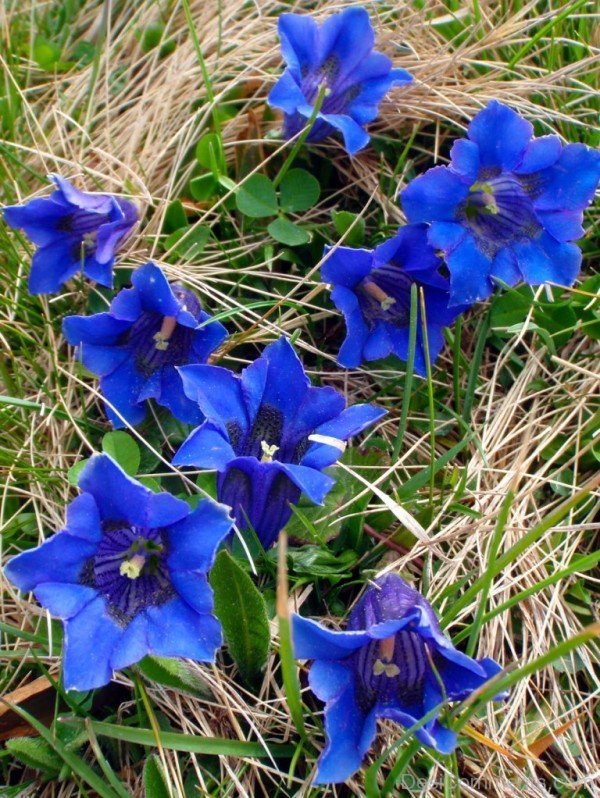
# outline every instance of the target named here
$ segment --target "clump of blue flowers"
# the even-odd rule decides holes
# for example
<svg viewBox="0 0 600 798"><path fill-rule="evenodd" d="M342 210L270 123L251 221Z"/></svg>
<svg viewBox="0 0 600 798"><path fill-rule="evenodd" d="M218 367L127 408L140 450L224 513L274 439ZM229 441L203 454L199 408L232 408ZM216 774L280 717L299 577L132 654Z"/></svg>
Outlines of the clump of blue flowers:
<svg viewBox="0 0 600 798"><path fill-rule="evenodd" d="M549 282L571 286L580 271L581 250L571 242L583 236L582 213L592 200L600 178L600 153L582 144L563 144L556 134L534 138L532 124L507 107L493 100L468 125L468 138L456 141L451 150L451 165L435 167L413 180L401 193L401 203L409 222L430 224L429 242L443 252L451 276L451 303L458 305L485 298L493 291L495 278L512 286L520 281L535 285Z"/></svg>
<svg viewBox="0 0 600 798"><path fill-rule="evenodd" d="M3 212L6 222L14 228L22 229L37 248L33 256L29 280L29 291L33 294L56 293L63 284L81 270L87 277L109 288L113 286L113 266L117 249L133 228L138 218L137 208L131 201L109 194L83 192L74 187L68 180L58 175L50 175L57 188L48 198L34 199L23 205L6 207Z"/></svg>
<svg viewBox="0 0 600 798"><path fill-rule="evenodd" d="M265 348L262 356L237 375L224 368L205 365L180 368L185 394L198 404L207 421L192 432L173 458L173 463L180 466L190 465L218 470L217 493L219 501L231 507L239 529L253 528L264 548L270 547L293 513L289 504L296 504L302 492L314 503L321 504L335 480L322 471L337 461L344 449L346 441L380 419L387 411L368 404L355 405L345 409L345 399L331 387L313 388L291 344L284 337Z"/></svg>
<svg viewBox="0 0 600 798"><path fill-rule="evenodd" d="M292 626L295 653L298 658L313 660L309 675L309 684L316 696L325 702L325 722L327 745L319 761L316 783L335 783L345 781L359 768L375 737L378 717L390 719L410 728L444 701L463 700L502 670L496 662L488 658L476 660L457 650L441 630L433 610L427 601L397 575L389 574L367 589L350 614L346 632L331 631L317 622L295 615ZM441 723L438 712L413 733L419 741L443 754L451 753L457 742L456 734Z"/></svg>
<svg viewBox="0 0 600 798"><path fill-rule="evenodd" d="M201 500L193 512L187 503L167 493L155 493L127 475L107 454L93 456L80 475L79 485L83 493L68 506L66 527L37 548L13 557L4 570L7 577L22 591L32 591L40 603L54 615L64 620L64 684L66 689L86 690L102 686L111 680L112 671L132 665L148 654L212 662L221 643L221 627L212 614L212 592L206 577L218 547L233 525L226 508L208 499Z"/></svg>
<svg viewBox="0 0 600 798"><path fill-rule="evenodd" d="M168 408L175 417L186 423L197 424L203 419L196 403L189 400L184 393L177 367L192 363L203 363L227 336L224 326L204 312L195 294L179 284L170 285L161 269L153 263L148 263L135 271L132 277L132 288L121 290L113 300L109 311L89 316L69 316L63 320L63 331L69 343L78 347L84 365L100 377L100 389L107 402L107 414L115 427L138 424L146 416L146 401L152 398L159 404Z"/></svg>
<svg viewBox="0 0 600 798"><path fill-rule="evenodd" d="M377 360L392 354L404 361L408 360L411 295L411 288L414 283L423 293L429 358L433 363L444 344L443 327L450 325L464 308L460 307L449 308L449 281L438 272L442 263L427 240L427 225L411 225L400 229L395 236L371 250L346 247L325 248L325 261L321 270L322 279L332 285L331 298L345 318L347 333L336 360L342 367L355 368L365 361ZM423 332L423 321L419 300L417 308L417 334L414 361L415 372L426 375L426 360Z"/></svg>
<svg viewBox="0 0 600 798"><path fill-rule="evenodd" d="M287 68L269 94L269 104L284 111L284 136L288 138L298 134L313 114L321 85L326 86L322 104L308 138L309 141L318 141L338 131L342 134L346 150L352 155L367 145L370 138L363 126L376 118L379 104L391 87L405 85L412 82L412 76L404 69L393 69L389 57L373 50L375 37L367 11L361 7L353 7L332 15L320 25L311 16L288 13L279 16L278 25L282 52Z"/></svg>

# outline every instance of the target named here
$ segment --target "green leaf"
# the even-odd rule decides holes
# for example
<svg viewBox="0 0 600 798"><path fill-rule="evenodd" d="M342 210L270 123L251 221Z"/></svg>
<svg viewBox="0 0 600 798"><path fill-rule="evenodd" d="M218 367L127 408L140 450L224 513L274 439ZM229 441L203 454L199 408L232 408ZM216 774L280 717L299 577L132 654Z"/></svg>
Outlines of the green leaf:
<svg viewBox="0 0 600 798"><path fill-rule="evenodd" d="M145 762L143 773L144 795L148 798L171 798L171 792L166 781L162 765L156 755L150 755Z"/></svg>
<svg viewBox="0 0 600 798"><path fill-rule="evenodd" d="M193 227L188 227L177 230L166 238L164 245L166 250L172 249L177 255L188 260L192 260L202 253L210 236L210 229L204 225L196 225Z"/></svg>
<svg viewBox="0 0 600 798"><path fill-rule="evenodd" d="M215 196L218 192L218 183L212 173L206 173L208 174L201 175L190 180L189 187L190 192L193 198L200 202L206 201Z"/></svg>
<svg viewBox="0 0 600 798"><path fill-rule="evenodd" d="M148 53L159 45L164 35L164 26L159 24L149 25L149 26L138 32L137 36L140 41L140 45L143 53Z"/></svg>
<svg viewBox="0 0 600 798"><path fill-rule="evenodd" d="M260 218L275 215L278 209L276 191L272 182L265 176L261 174L255 174L248 179L243 185L238 188L236 195L236 204L239 211L250 218Z"/></svg>
<svg viewBox="0 0 600 798"><path fill-rule="evenodd" d="M61 50L60 46L48 40L44 36L36 35L33 47L33 58L42 69L48 70L52 70L55 65L60 61Z"/></svg>
<svg viewBox="0 0 600 798"><path fill-rule="evenodd" d="M270 223L267 228L270 235L276 240L288 246L297 246L305 244L310 241L310 237L306 231L296 224L285 218L281 217Z"/></svg>
<svg viewBox="0 0 600 798"><path fill-rule="evenodd" d="M365 220L356 214L345 211L332 211L331 215L334 226L339 236L343 236L353 223L357 220L353 228L344 241L345 246L357 247L364 243L365 231Z"/></svg>
<svg viewBox="0 0 600 798"><path fill-rule="evenodd" d="M164 226L163 228L165 233L171 233L188 226L188 220L183 205L179 200L175 200L168 205L164 219Z"/></svg>
<svg viewBox="0 0 600 798"><path fill-rule="evenodd" d="M214 592L215 615L221 623L230 653L237 665L243 678L249 682L253 682L259 674L267 659L270 641L269 624L264 599L250 577L235 561L228 552L223 550L218 554L209 578Z"/></svg>
<svg viewBox="0 0 600 798"><path fill-rule="evenodd" d="M99 775L78 755L69 750L54 731L47 728L35 717L18 705L11 705L12 710L29 723L60 758L65 765L83 780L102 798L114 798L118 796L126 798L128 794L124 787L114 789L107 785L105 780Z"/></svg>
<svg viewBox="0 0 600 798"><path fill-rule="evenodd" d="M226 171L226 166L221 139L218 134L212 132L205 135L197 142L195 153L196 159L201 166L212 172L215 177L221 173Z"/></svg>
<svg viewBox="0 0 600 798"><path fill-rule="evenodd" d="M11 752L11 755L28 766L45 773L52 777L56 777L60 771L63 765L62 759L52 748L49 744L42 739L26 737L9 739L5 745L7 750Z"/></svg>
<svg viewBox="0 0 600 798"><path fill-rule="evenodd" d="M268 752L274 757L292 757L295 752L295 745L267 743L268 749L259 742L208 737L172 732L160 731L160 743L164 749L200 754L241 757L268 757ZM141 745L156 747L157 739L154 731L103 722L88 720L87 722L96 735ZM83 725L83 721L78 718L68 721Z"/></svg>
<svg viewBox="0 0 600 798"><path fill-rule="evenodd" d="M90 459L86 458L79 461L69 468L67 474L67 478L70 485L77 486L79 481L79 477L82 471Z"/></svg>
<svg viewBox="0 0 600 798"><path fill-rule="evenodd" d="M211 695L204 680L184 662L180 660L155 656L145 656L137 665L142 674L152 681L189 694L210 699Z"/></svg>
<svg viewBox="0 0 600 798"><path fill-rule="evenodd" d="M291 169L283 178L280 185L280 201L281 209L285 212L301 212L312 208L319 200L321 189L319 182L314 176L304 169Z"/></svg>
<svg viewBox="0 0 600 798"><path fill-rule="evenodd" d="M509 328L515 325L523 323L531 306L533 299L530 288L523 286L518 289L509 291L496 295L493 301L490 313L490 319L491 327L495 329L502 328Z"/></svg>
<svg viewBox="0 0 600 798"><path fill-rule="evenodd" d="M574 310L571 306L570 301L565 302L539 303L534 312L534 321L552 335L554 343L557 347L562 347L569 341L573 334L574 329L577 324L577 317Z"/></svg>
<svg viewBox="0 0 600 798"><path fill-rule="evenodd" d="M114 459L128 475L135 476L139 468L141 456L138 445L134 439L127 433L123 431L108 432L103 438L102 443L103 451Z"/></svg>

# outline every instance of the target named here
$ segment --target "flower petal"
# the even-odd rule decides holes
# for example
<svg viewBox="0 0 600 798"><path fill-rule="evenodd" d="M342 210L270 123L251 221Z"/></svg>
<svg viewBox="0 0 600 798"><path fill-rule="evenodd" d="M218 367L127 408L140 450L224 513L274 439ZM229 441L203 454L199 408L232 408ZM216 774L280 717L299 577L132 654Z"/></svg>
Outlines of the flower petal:
<svg viewBox="0 0 600 798"><path fill-rule="evenodd" d="M11 558L4 569L5 576L22 591L30 591L38 585L45 582L77 583L79 577L87 559L95 553L97 544L92 542L87 542L63 531L54 535L36 548L24 552Z"/></svg>
<svg viewBox="0 0 600 798"><path fill-rule="evenodd" d="M170 525L188 516L190 511L187 503L167 493L155 493L127 475L108 454L99 454L92 457L86 465L79 478L79 485L82 490L92 495L98 507L102 520L127 521L134 525L152 529Z"/></svg>
<svg viewBox="0 0 600 798"><path fill-rule="evenodd" d="M330 420L319 426L315 431L320 435L332 437L345 441L363 431L387 414L386 410L371 404L356 404L348 407L336 418Z"/></svg>
<svg viewBox="0 0 600 798"><path fill-rule="evenodd" d="M325 710L325 729L327 737L327 744L318 762L318 768L314 784L322 784L341 783L348 779L360 768L364 755L362 748L370 746L375 730L371 722L368 735L364 734L365 717L356 700L354 686L352 682L347 689L335 700L327 704Z"/></svg>
<svg viewBox="0 0 600 798"><path fill-rule="evenodd" d="M346 114L326 114L320 113L319 118L340 132L341 132L346 150L351 156L366 146L370 140L369 134L350 116Z"/></svg>
<svg viewBox="0 0 600 798"><path fill-rule="evenodd" d="M311 690L321 701L329 701L338 698L342 692L346 690L353 680L353 670L349 661L317 660L311 665L308 677L308 682Z"/></svg>
<svg viewBox="0 0 600 798"><path fill-rule="evenodd" d="M340 286L336 286L331 293L331 298L344 315L346 326L346 337L341 346L337 358L338 364L346 368L357 368L363 360L363 349L369 334L369 330L366 324L356 296L349 290Z"/></svg>
<svg viewBox="0 0 600 798"><path fill-rule="evenodd" d="M560 242L566 242L579 239L585 233L582 225L583 219L583 212L578 210L572 211L563 210L555 211L545 211L537 210L535 214L545 229L549 234Z"/></svg>
<svg viewBox="0 0 600 798"><path fill-rule="evenodd" d="M177 316L180 310L180 304L176 298L166 277L163 272L156 264L150 262L136 269L132 276L132 283L138 294L143 309L157 312L164 316Z"/></svg>
<svg viewBox="0 0 600 798"><path fill-rule="evenodd" d="M332 15L325 20L320 27L318 39L318 60L321 64L329 58L334 57L337 63L337 70L334 81L340 81L353 72L356 66L366 59L372 51L375 39L373 29L366 9L359 7L353 7Z"/></svg>
<svg viewBox="0 0 600 798"><path fill-rule="evenodd" d="M227 369L221 367L204 365L191 365L179 368L185 394L191 400L198 403L203 414L215 425L225 430L228 424L235 423L243 430L247 429L249 423L241 386L241 380Z"/></svg>
<svg viewBox="0 0 600 798"><path fill-rule="evenodd" d="M91 344L108 345L115 344L121 335L129 329L131 325L128 321L117 319L109 312L86 316L78 315L66 316L63 320L63 333L68 342L75 347L83 342Z"/></svg>
<svg viewBox="0 0 600 798"><path fill-rule="evenodd" d="M39 248L33 255L28 287L32 295L58 292L60 286L80 270L81 262L79 255L73 256L73 242L69 239L61 238L45 246Z"/></svg>
<svg viewBox="0 0 600 798"><path fill-rule="evenodd" d="M267 363L268 369L260 375L260 379L255 380L254 375L258 373L251 366L244 370L242 381L246 394L254 394L255 403L261 390L260 404L274 407L281 411L287 421L293 420L302 404L310 386L310 382L304 371L302 364L292 346L284 336L268 345L264 350L260 360Z"/></svg>
<svg viewBox="0 0 600 798"><path fill-rule="evenodd" d="M565 146L558 160L553 166L536 176L542 183L543 189L539 195L535 197L534 206L536 210L567 210L571 211L584 210L592 201L600 179L600 152L582 144L577 143Z"/></svg>
<svg viewBox="0 0 600 798"><path fill-rule="evenodd" d="M196 612L180 598L176 598L160 606L149 607L146 611L148 622L148 637L149 651L155 655L167 657L183 657L205 662L214 662L216 651L222 644L221 626L213 615L202 615Z"/></svg>
<svg viewBox="0 0 600 798"><path fill-rule="evenodd" d="M273 465L286 474L297 487L315 504L323 504L325 497L336 482L333 478L312 468L302 465L297 465L278 462L274 461Z"/></svg>
<svg viewBox="0 0 600 798"><path fill-rule="evenodd" d="M137 370L134 362L130 359L126 359L113 371L101 377L100 384L101 392L106 401L106 414L115 428L122 428L127 424L134 426L142 421L146 415L146 409L140 399L140 394L146 384L146 379Z"/></svg>
<svg viewBox="0 0 600 798"><path fill-rule="evenodd" d="M558 242L547 233L543 233L537 240L526 243L518 243L514 245L513 250L516 256L519 268L525 281L530 284L535 285L551 282L561 285L569 286L573 284L580 270L582 255L580 249L574 244Z"/></svg>
<svg viewBox="0 0 600 798"><path fill-rule="evenodd" d="M491 293L493 288L490 278L491 262L478 248L473 237L469 234L451 251L446 255L446 262L451 274L451 285L450 306L471 304L478 300L486 299Z"/></svg>
<svg viewBox="0 0 600 798"><path fill-rule="evenodd" d="M95 543L99 542L102 536L101 522L98 508L94 499L90 494L81 494L74 499L67 507L67 521L65 531L69 534L87 541Z"/></svg>
<svg viewBox="0 0 600 798"><path fill-rule="evenodd" d="M66 201L77 208L84 210L101 214L105 214L110 212L113 200L110 195L98 193L89 193L83 192L76 188L68 179L56 174L50 174L49 177L56 186Z"/></svg>
<svg viewBox="0 0 600 798"><path fill-rule="evenodd" d="M230 460L236 457L235 453L229 442L223 436L219 428L207 421L193 431L174 455L172 463L178 466L196 466L211 469L224 470Z"/></svg>
<svg viewBox="0 0 600 798"><path fill-rule="evenodd" d="M101 263L96 259L95 255L89 255L84 258L83 271L88 278L106 287L113 288L113 274L114 256L105 262Z"/></svg>
<svg viewBox="0 0 600 798"><path fill-rule="evenodd" d="M452 752L456 746L457 740L457 736L455 732L442 726L439 722L436 721L418 729L414 733L414 737L424 744L443 754L448 754ZM399 723L408 729L418 722L420 718L414 716L404 709L390 706L380 707L379 713L379 717L391 719Z"/></svg>
<svg viewBox="0 0 600 798"><path fill-rule="evenodd" d="M206 573L211 569L217 549L232 529L232 520L229 514L229 508L210 499L202 499L192 513L163 531L169 542L168 568L172 571L196 571Z"/></svg>
<svg viewBox="0 0 600 798"><path fill-rule="evenodd" d="M469 192L469 183L463 178L447 167L439 166L431 169L411 181L402 191L400 195L402 207L409 222L414 223L422 222L451 221L455 219L458 206L466 197Z"/></svg>
<svg viewBox="0 0 600 798"><path fill-rule="evenodd" d="M122 632L111 653L110 660L110 667L115 670L122 669L130 665L139 661L149 653L148 632L148 621L145 612L143 612L134 618Z"/></svg>
<svg viewBox="0 0 600 798"><path fill-rule="evenodd" d="M371 250L340 246L336 248L325 246L323 255L326 259L321 268L321 277L324 281L350 289L354 287L370 273L373 267L373 254Z"/></svg>
<svg viewBox="0 0 600 798"><path fill-rule="evenodd" d="M103 686L112 679L111 655L122 634L122 630L116 624L107 614L104 599L97 597L88 604L75 616L64 623L64 657L63 676L65 689L83 691Z"/></svg>
<svg viewBox="0 0 600 798"><path fill-rule="evenodd" d="M458 139L453 144L450 154L452 169L462 175L472 183L476 181L478 177L480 168L480 158L478 145L474 142L468 139Z"/></svg>
<svg viewBox="0 0 600 798"><path fill-rule="evenodd" d="M371 638L366 631L351 631L341 632L328 629L317 622L293 613L292 618L292 634L295 657L299 659L318 660L341 660L346 658L358 649L369 642Z"/></svg>
<svg viewBox="0 0 600 798"><path fill-rule="evenodd" d="M474 118L468 126L468 133L469 139L478 145L481 167L500 167L505 170L511 170L520 164L524 153L533 135L533 125L510 108L493 100L481 111Z"/></svg>
<svg viewBox="0 0 600 798"><path fill-rule="evenodd" d="M192 425L198 425L205 419L197 404L189 399L184 393L181 376L175 367L168 364L156 373L160 381L160 390L157 400L160 405L168 408L173 416L184 423Z"/></svg>
<svg viewBox="0 0 600 798"><path fill-rule="evenodd" d="M376 247L373 253L373 267L377 268L393 261L401 264L402 270L418 279L427 276L420 273L436 270L441 266L441 261L436 255L433 248L428 241L428 227L424 224L404 225L392 238L391 238ZM446 283L442 280L440 286L445 287Z"/></svg>
<svg viewBox="0 0 600 798"><path fill-rule="evenodd" d="M34 594L41 605L48 609L51 615L63 619L69 619L78 613L98 595L97 591L90 587L79 584L74 584L48 581L38 584L33 590Z"/></svg>
<svg viewBox="0 0 600 798"><path fill-rule="evenodd" d="M559 137L555 135L549 135L532 139L524 151L522 159L518 166L513 170L518 174L530 174L547 168L553 165L559 159L562 149L562 144Z"/></svg>
<svg viewBox="0 0 600 798"><path fill-rule="evenodd" d="M14 228L23 230L32 243L40 247L44 247L63 237L64 233L59 228L59 221L71 213L71 209L62 202L57 202L51 198L34 199L23 205L8 206L3 209L4 218L7 224Z"/></svg>
<svg viewBox="0 0 600 798"><path fill-rule="evenodd" d="M284 13L279 16L278 23L278 31L281 42L281 49L284 60L294 76L299 79L304 71L314 66L317 55L319 29L318 25L310 15L304 14Z"/></svg>
<svg viewBox="0 0 600 798"><path fill-rule="evenodd" d="M280 109L285 113L291 115L297 112L298 108L306 104L306 99L300 87L296 81L290 70L285 70L268 95L268 104L272 107Z"/></svg>
<svg viewBox="0 0 600 798"><path fill-rule="evenodd" d="M374 328L369 333L363 349L363 355L366 361L371 361L381 359L387 357L392 350L392 342L388 332L388 326L384 321L378 320Z"/></svg>
<svg viewBox="0 0 600 798"><path fill-rule="evenodd" d="M206 574L190 570L175 570L170 573L171 583L181 598L196 612L202 615L212 614L214 605L213 596L213 592L208 581Z"/></svg>

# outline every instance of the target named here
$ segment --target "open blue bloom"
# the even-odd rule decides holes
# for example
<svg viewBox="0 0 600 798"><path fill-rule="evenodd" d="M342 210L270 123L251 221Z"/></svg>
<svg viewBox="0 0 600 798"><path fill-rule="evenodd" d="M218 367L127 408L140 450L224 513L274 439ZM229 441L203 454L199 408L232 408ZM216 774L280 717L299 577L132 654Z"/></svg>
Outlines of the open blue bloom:
<svg viewBox="0 0 600 798"><path fill-rule="evenodd" d="M233 525L226 508L205 498L192 511L187 503L167 493L155 493L126 475L107 454L93 456L80 474L79 485L83 493L68 506L66 527L36 548L10 559L4 574L22 591L32 591L40 603L54 615L64 620L64 682L66 689L88 690L110 682L113 670L125 668L149 654L212 662L221 643L221 630L213 612L212 591L206 578L218 547Z"/></svg>
<svg viewBox="0 0 600 798"><path fill-rule="evenodd" d="M69 316L63 320L63 332L69 343L78 347L84 365L100 377L100 390L124 420L107 405L107 414L115 427L138 424L146 415L145 402L150 398L169 409L176 418L189 424L198 424L203 418L197 404L185 396L177 367L192 363L203 363L226 337L226 329L202 310L196 295L179 284L170 285L160 268L151 262L135 270L132 279L133 288L121 290L113 300L109 311L89 316Z"/></svg>
<svg viewBox="0 0 600 798"><path fill-rule="evenodd" d="M501 670L500 665L488 658L476 660L457 650L442 632L432 608L424 598L397 575L389 574L368 588L351 613L346 632L331 631L314 621L295 615L292 622L295 655L301 659L314 660L309 673L309 685L317 697L325 702L325 724L327 743L318 765L317 783L335 783L345 781L359 768L375 737L377 718L391 719L410 728L445 700L463 700ZM439 712L413 733L420 742L444 754L451 752L457 743L456 733L439 723Z"/></svg>
<svg viewBox="0 0 600 798"><path fill-rule="evenodd" d="M344 314L348 333L338 355L338 363L347 368L355 368L365 361L377 360L392 354L405 361L408 357L411 295L412 284L423 290L430 361L434 361L444 345L442 328L452 323L463 307L449 308L449 282L438 271L442 263L427 240L427 225L411 225L400 229L396 235L372 250L337 247L328 257L321 270L322 279L333 285L331 297L337 308ZM426 375L426 368L421 311L419 300L414 367L417 374ZM325 247L325 255L333 248Z"/></svg>
<svg viewBox="0 0 600 798"><path fill-rule="evenodd" d="M581 250L572 242L583 235L582 212L592 200L600 177L600 153L582 144L563 144L555 134L534 138L532 125L506 106L493 101L470 122L467 139L458 139L451 148L451 166L435 167L413 180L401 193L402 206L409 221L430 223L429 242L443 252L451 275L451 304L469 303L487 297L494 287L493 277L512 285L522 280L534 285L550 282L571 286L580 270Z"/></svg>
<svg viewBox="0 0 600 798"><path fill-rule="evenodd" d="M379 104L392 85L404 85L412 82L412 76L404 69L392 69L392 63L388 57L374 50L374 33L367 11L361 7L353 7L332 15L320 25L310 16L286 13L279 16L278 25L282 52L287 68L270 93L268 103L284 111L284 136L289 139L300 131L312 115L321 84L326 83L327 93L309 136L308 141L319 141L337 130L342 134L346 149L351 155L366 146L370 138L362 127L376 118Z"/></svg>
<svg viewBox="0 0 600 798"><path fill-rule="evenodd" d="M252 526L265 549L271 546L291 516L290 503L295 504L303 491L313 503L321 504L335 480L321 471L337 461L344 449L344 441L365 429L384 415L385 411L370 405L355 405L345 409L344 398L331 387L313 388L292 346L282 338L265 348L262 356L237 375L224 368L209 366L188 366L180 369L185 393L198 404L207 421L192 432L173 458L173 463L182 466L190 465L218 470L217 492L219 501L230 506L240 530Z"/></svg>
<svg viewBox="0 0 600 798"><path fill-rule="evenodd" d="M58 175L49 175L58 188L49 197L34 199L21 206L9 206L4 209L4 218L11 227L21 229L37 247L33 256L29 280L29 291L33 294L53 293L59 290L60 286L81 270L86 276L107 287L113 287L113 266L117 247L131 231L138 218L137 207L130 201L108 194L80 192L66 179Z"/></svg>

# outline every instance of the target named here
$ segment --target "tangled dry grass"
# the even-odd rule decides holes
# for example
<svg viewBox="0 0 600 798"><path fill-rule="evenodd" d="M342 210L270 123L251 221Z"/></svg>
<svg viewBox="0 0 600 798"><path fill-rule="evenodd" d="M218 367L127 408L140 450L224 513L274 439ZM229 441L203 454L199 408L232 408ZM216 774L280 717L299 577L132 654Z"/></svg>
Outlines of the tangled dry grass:
<svg viewBox="0 0 600 798"><path fill-rule="evenodd" d="M267 235L246 235L224 201L201 210L199 224L215 225L223 212L237 231L230 241L209 242L201 258L176 265L157 246L167 203L182 194L194 167L188 155L210 122L213 107L235 102L238 111L221 125L231 174L238 175L240 165L258 171L285 146L270 135L280 124L264 115L266 97L280 64L275 21L282 10L312 11L323 16L348 3L192 0L190 10L212 82L213 99L205 86L182 4L172 1L161 10L166 36L179 44L169 56L142 51L137 30L156 21L156 3L143 0L137 3L86 3L78 14L71 40L102 40L99 60L82 69L50 77L22 58L15 70L0 56L6 77L21 92L26 136L3 144L0 159L15 178L6 196L24 198L41 188L35 175L56 171L79 178L80 185L128 192L151 214L142 234L133 238L120 264L127 268L155 258L171 278L186 279L218 310L236 309L237 340L264 342L280 331L302 331L298 344L308 357L320 350L319 325L335 314L314 302L319 293L318 263L293 271L269 257ZM436 496L435 514L425 526L413 519L419 537L406 555L390 549L380 566L406 573L423 586L443 614L451 586L483 574L498 514L509 488L515 492L499 553L507 551L574 492L580 466L594 442L581 434L598 408L598 344L577 331L557 355L550 354L526 321L497 349L485 349L470 422L473 435L461 456L465 503L477 513L447 517L454 495ZM536 56L551 45L551 32L509 67L507 53L527 46L533 31L558 14L552 3L539 15L539 4L479 3L480 21L451 41L440 29L472 11L463 3L453 15L443 3L427 0L419 10L412 3L368 3L384 51L415 75L415 86L390 95L373 130L393 141L419 133L419 144L401 170L371 149L350 161L335 141L321 145L345 189L325 197L305 218L315 224L328 224L331 209L351 199L367 219L381 208L391 224L403 221L388 185L401 186L405 171L433 156L444 161L446 139L492 97L505 101L550 129L564 123L575 131L593 127L595 98L588 76L598 68L598 41L587 42L586 55L545 70ZM552 795L549 773L560 771L568 796L600 794L597 649L584 647L518 683L506 705L492 705L471 732L473 742L460 761L461 786L453 794L539 798ZM51 301L43 301L39 327L25 326L17 311L25 286L23 265L20 280L5 287L0 334L8 367L23 396L44 410L6 409L3 508L15 497L41 537L62 526L64 506L72 490L65 476L68 468L94 448L79 420L99 399L73 360L66 360ZM231 678L231 666L188 666L206 687L204 698L147 683L150 699L178 730L195 735L287 741L295 734L277 674L280 660L273 654L255 696ZM484 624L476 653L507 664L529 662L578 632L584 620L568 597L572 576L541 590ZM488 599L488 612L568 565L574 554L593 551L591 500L599 493L596 479L584 513L578 505L510 563L494 581ZM402 397L389 372L361 370L345 373L332 365L320 378L355 399L369 397L374 387L385 387L384 402L391 412L378 432L393 441ZM370 486L400 485L431 460L430 435L411 416L399 460L360 471ZM276 795L283 777L274 763L221 758L222 795ZM38 605L3 583L1 621L29 632L47 623ZM23 682L33 655L26 637L3 646L0 659L15 664L6 694ZM184 795L184 772L176 751L159 751L175 796ZM122 746L122 776L133 795L143 795L140 772ZM444 766L437 765L415 794L444 796ZM276 312L240 309L241 299L281 298ZM34 13L37 2L5 4L3 28L14 15ZM477 598L462 608L449 629L454 636L477 610ZM36 792L41 797L79 795L74 784L51 785ZM35 354L29 363L16 363L10 349L15 337ZM452 354L443 355L433 379L444 383L452 374ZM201 794L209 794L205 773L192 753L187 764L195 771ZM556 734L549 749L536 757L534 743L547 728ZM470 363L476 343L474 323L462 340L465 360ZM311 773L304 780L292 775L289 794L308 795ZM361 775L331 794L364 794ZM387 725L374 756L394 740L398 729ZM509 384L500 378L517 358L524 366ZM442 424L436 442L438 457L450 448ZM260 275L262 288L243 284L246 274ZM307 597L309 587L289 600L297 608ZM386 508L375 491L369 511ZM59 659L43 658L57 677ZM302 307L301 314L282 303L291 299Z"/></svg>

